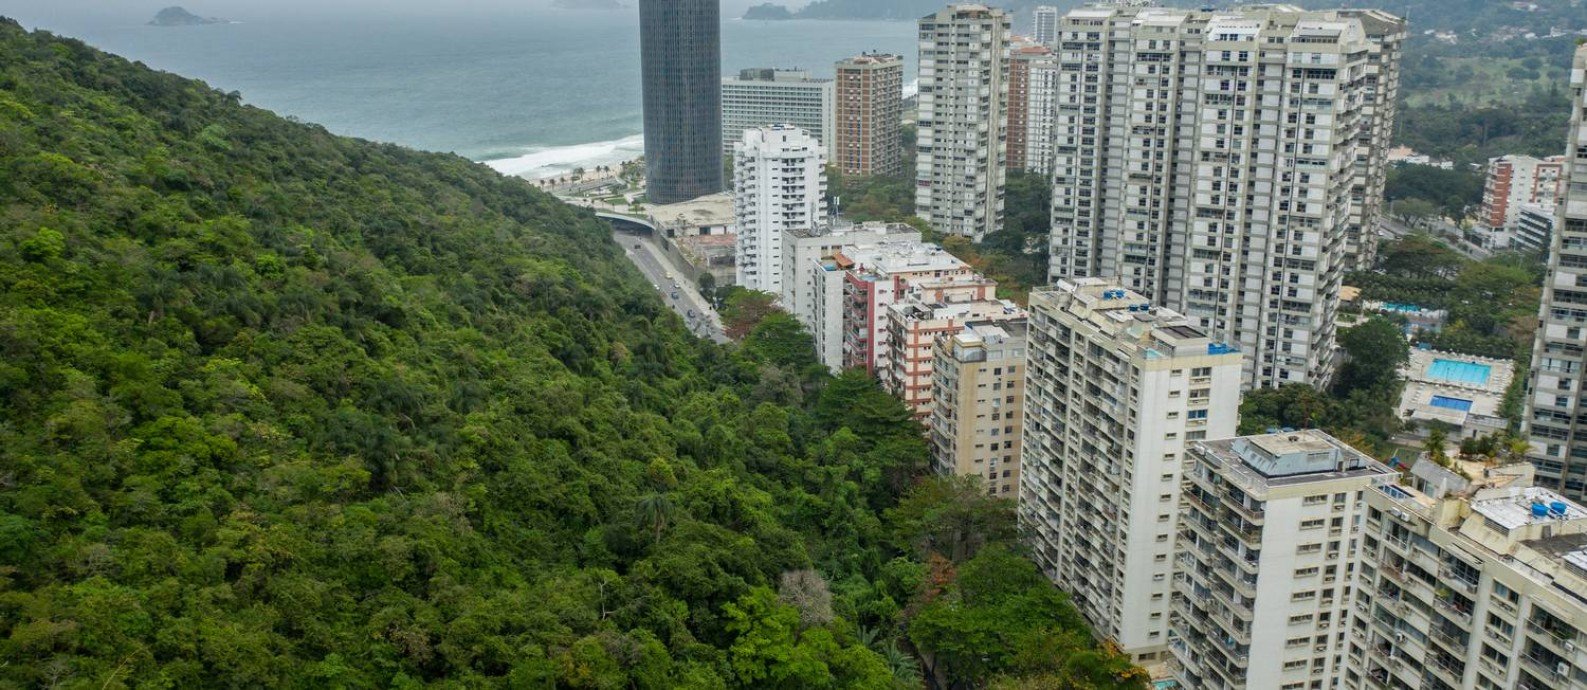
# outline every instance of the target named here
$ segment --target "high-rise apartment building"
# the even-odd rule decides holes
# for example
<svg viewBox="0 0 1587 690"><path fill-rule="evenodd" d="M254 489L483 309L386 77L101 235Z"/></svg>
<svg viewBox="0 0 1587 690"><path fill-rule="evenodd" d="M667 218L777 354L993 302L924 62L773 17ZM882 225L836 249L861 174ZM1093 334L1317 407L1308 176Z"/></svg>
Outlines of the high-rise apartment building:
<svg viewBox="0 0 1587 690"><path fill-rule="evenodd" d="M1349 270L1367 270L1374 267L1378 253L1377 225L1384 210L1384 195L1390 162L1387 153L1392 148L1397 110L1403 47L1406 37L1407 24L1404 19L1380 10L1345 9L1336 11L1339 16L1357 19L1373 49L1369 52L1363 81L1362 116L1365 120L1359 142L1366 155L1356 157L1355 175L1351 190L1351 216L1346 228L1345 253Z"/></svg>
<svg viewBox="0 0 1587 690"><path fill-rule="evenodd" d="M828 158L832 158L835 109L835 84L833 80L813 78L808 71L798 70L758 68L741 70L737 76L722 79L721 86L722 120L722 146L725 154L732 154L736 145L741 141L746 130L775 125L790 125L800 128L819 142Z"/></svg>
<svg viewBox="0 0 1587 690"><path fill-rule="evenodd" d="M841 60L836 64L834 133L830 161L846 175L899 175L903 173L902 126L903 62L900 56L868 53Z"/></svg>
<svg viewBox="0 0 1587 690"><path fill-rule="evenodd" d="M1057 7L1042 5L1034 8L1033 12L1034 26L1032 36L1037 43L1051 48L1057 46L1058 28L1061 14Z"/></svg>
<svg viewBox="0 0 1587 690"><path fill-rule="evenodd" d="M1583 396L1587 380L1587 288L1579 287L1587 284L1587 47L1577 48L1572 71L1571 126L1568 139L1565 192L1557 209L1558 218L1550 244L1549 258L1527 392L1523 428L1532 444L1532 458L1538 467L1538 484L1554 488L1577 499L1587 496L1587 428L1579 423L1584 410Z"/></svg>
<svg viewBox="0 0 1587 690"><path fill-rule="evenodd" d="M1006 174L1006 105L1008 94L1005 65L1010 22L1006 12L981 5L959 4L919 20L920 53L916 188L916 213L937 231L978 240L1002 228Z"/></svg>
<svg viewBox="0 0 1587 690"><path fill-rule="evenodd" d="M1449 470L1423 461L1412 467L1413 485L1379 485L1366 492L1367 512L1360 531L1361 555L1349 628L1346 668L1337 687L1349 690L1384 688L1558 690L1587 688L1587 557L1587 509L1551 490L1532 486L1532 468L1524 464L1497 467L1465 462Z"/></svg>
<svg viewBox="0 0 1587 690"><path fill-rule="evenodd" d="M1244 385L1262 387L1292 382L1326 383L1335 360L1335 319L1342 273L1351 266L1350 237L1375 222L1355 199L1381 187L1386 151L1377 145L1397 80L1398 39L1404 22L1383 13L1355 11L1308 12L1277 4L1229 11L1199 11L1111 6L1070 11L1061 22L1050 272L1053 279L1115 275L1127 286L1185 315L1217 339L1238 345L1246 354Z"/></svg>
<svg viewBox="0 0 1587 690"><path fill-rule="evenodd" d="M781 295L783 290L784 234L788 230L813 228L825 222L825 159L819 142L798 127L779 125L746 130L734 153L734 210L737 223L736 278L738 286Z"/></svg>
<svg viewBox="0 0 1587 690"><path fill-rule="evenodd" d="M1010 53L1008 78L1007 139L1006 163L1009 170L1051 173L1052 141L1056 119L1057 64L1051 49L1041 45L1027 44L1015 47Z"/></svg>
<svg viewBox="0 0 1587 690"><path fill-rule="evenodd" d="M989 494L1014 498L1019 486L1019 466L1022 449L1026 320L1009 320L969 322L955 335L937 339L934 346L933 401L928 426L935 469L939 474L982 477Z"/></svg>
<svg viewBox="0 0 1587 690"><path fill-rule="evenodd" d="M1181 685L1202 690L1327 688L1342 675L1354 571L1359 561L1357 531L1366 512L1366 491L1392 484L1399 476L1394 470L1320 431L1295 431L1194 443L1190 448L1174 579L1172 646Z"/></svg>
<svg viewBox="0 0 1587 690"><path fill-rule="evenodd" d="M1068 591L1097 634L1112 641L1143 666L1167 661L1175 536L1179 529L1181 484L1188 443L1235 436L1242 354L1219 342L1178 313L1150 305L1148 299L1107 279L1060 280L1053 289L1033 292L1029 304L1025 416L1019 502L1019 520L1029 534L1035 559L1048 576Z"/></svg>
<svg viewBox="0 0 1587 690"><path fill-rule="evenodd" d="M653 204L679 203L724 190L723 178L720 85L720 0L640 0L640 27L647 198Z"/></svg>
<svg viewBox="0 0 1587 690"><path fill-rule="evenodd" d="M1510 155L1491 159L1488 163L1481 214L1482 222L1492 228L1512 228L1517 225L1522 207L1528 204L1553 206L1563 191L1565 156L1555 156L1542 159L1523 155Z"/></svg>

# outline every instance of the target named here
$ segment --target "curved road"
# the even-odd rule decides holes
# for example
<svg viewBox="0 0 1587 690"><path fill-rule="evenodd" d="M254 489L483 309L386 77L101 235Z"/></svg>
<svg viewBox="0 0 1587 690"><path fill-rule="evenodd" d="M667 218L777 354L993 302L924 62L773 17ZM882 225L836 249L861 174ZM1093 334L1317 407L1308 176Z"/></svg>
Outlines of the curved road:
<svg viewBox="0 0 1587 690"><path fill-rule="evenodd" d="M614 231L613 238L623 249L628 257L657 290L660 296L688 325L691 331L700 337L709 338L718 343L730 342L723 330L720 319L707 300L698 293L697 288L681 271L677 270L661 249L648 237Z"/></svg>

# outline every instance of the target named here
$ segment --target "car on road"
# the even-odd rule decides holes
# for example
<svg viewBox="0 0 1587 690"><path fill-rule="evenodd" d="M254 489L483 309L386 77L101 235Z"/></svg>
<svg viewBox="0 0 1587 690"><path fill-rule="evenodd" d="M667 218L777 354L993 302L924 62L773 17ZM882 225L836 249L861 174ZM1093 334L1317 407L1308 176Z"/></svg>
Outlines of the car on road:
<svg viewBox="0 0 1587 690"><path fill-rule="evenodd" d="M677 290L673 290L670 294L671 299L676 300L680 298L680 294Z"/></svg>

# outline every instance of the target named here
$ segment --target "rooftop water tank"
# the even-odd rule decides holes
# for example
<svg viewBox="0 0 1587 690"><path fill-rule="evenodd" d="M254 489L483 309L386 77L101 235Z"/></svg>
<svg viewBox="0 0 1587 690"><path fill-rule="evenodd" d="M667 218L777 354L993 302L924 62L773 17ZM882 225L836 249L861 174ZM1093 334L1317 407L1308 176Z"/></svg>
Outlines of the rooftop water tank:
<svg viewBox="0 0 1587 690"><path fill-rule="evenodd" d="M1542 518L1548 516L1549 507L1542 503L1533 503L1531 506L1531 513L1534 518Z"/></svg>
<svg viewBox="0 0 1587 690"><path fill-rule="evenodd" d="M1555 501L1550 504L1551 512L1558 516L1563 517L1567 512L1567 503L1560 501Z"/></svg>

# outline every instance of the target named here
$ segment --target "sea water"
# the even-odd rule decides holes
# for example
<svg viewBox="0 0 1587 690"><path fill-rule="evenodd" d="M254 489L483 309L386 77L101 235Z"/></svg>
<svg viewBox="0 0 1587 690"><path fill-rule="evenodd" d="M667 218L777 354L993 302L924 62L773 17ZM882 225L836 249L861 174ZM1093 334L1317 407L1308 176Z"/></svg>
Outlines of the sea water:
<svg viewBox="0 0 1587 690"><path fill-rule="evenodd" d="M557 11L544 8L448 13L443 6L427 15L297 10L287 13L226 15L240 23L185 27L147 27L148 17L120 5L53 12L50 0L0 0L0 15L17 18L27 27L51 30L163 70L205 80L218 89L240 92L245 102L327 127L335 133L453 153L488 163L503 173L535 177L559 174L579 166L610 165L642 154L640 76L637 11ZM904 54L908 82L912 80L917 59L915 25L910 22L832 21L748 21L726 18L722 30L724 76L749 67L806 68L819 77L831 77L834 61L866 50ZM196 3L187 7L199 15L215 14Z"/></svg>

